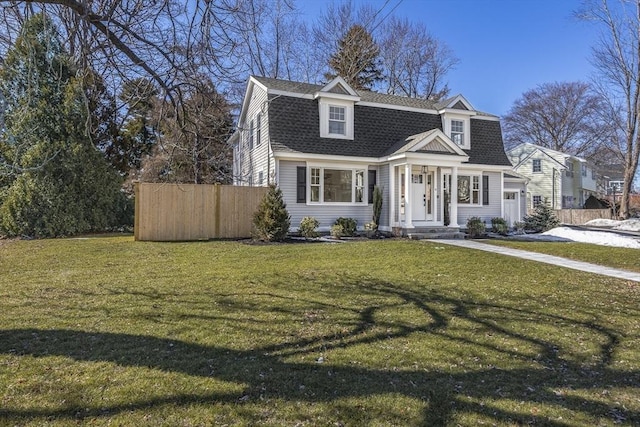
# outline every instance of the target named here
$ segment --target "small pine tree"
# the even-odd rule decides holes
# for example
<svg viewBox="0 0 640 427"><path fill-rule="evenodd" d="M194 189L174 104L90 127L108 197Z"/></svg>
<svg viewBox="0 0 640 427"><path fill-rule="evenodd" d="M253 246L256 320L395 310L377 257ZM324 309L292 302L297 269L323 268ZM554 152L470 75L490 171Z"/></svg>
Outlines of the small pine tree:
<svg viewBox="0 0 640 427"><path fill-rule="evenodd" d="M373 84L383 79L379 57L380 49L374 40L370 32L360 25L352 25L338 42L338 50L330 57L329 65L335 73L326 73L325 78L330 79L340 76L353 88L357 90L362 89L370 90Z"/></svg>
<svg viewBox="0 0 640 427"><path fill-rule="evenodd" d="M373 217L372 219L376 230L378 229L381 217L383 198L382 190L378 186L374 186L373 197Z"/></svg>
<svg viewBox="0 0 640 427"><path fill-rule="evenodd" d="M254 234L254 238L265 241L280 241L284 240L288 233L290 228L290 216L286 208L282 193L280 189L274 185L271 185L268 192L262 200L253 218Z"/></svg>
<svg viewBox="0 0 640 427"><path fill-rule="evenodd" d="M543 232L558 226L561 223L545 199L543 203L538 204L534 209L533 213L525 217L524 220L526 230L530 230L536 232Z"/></svg>

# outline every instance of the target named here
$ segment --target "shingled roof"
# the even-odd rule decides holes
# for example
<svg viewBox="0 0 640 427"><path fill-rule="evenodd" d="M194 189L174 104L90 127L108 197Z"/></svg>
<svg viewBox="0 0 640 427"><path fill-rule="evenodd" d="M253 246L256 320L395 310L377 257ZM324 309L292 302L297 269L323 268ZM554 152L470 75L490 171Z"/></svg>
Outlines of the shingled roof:
<svg viewBox="0 0 640 427"><path fill-rule="evenodd" d="M440 114L354 104L354 140L320 138L318 100L272 93L269 97L269 134L273 150L277 152L286 152L379 158L389 154L394 148L401 147L408 137L435 129L442 129L442 122ZM497 120L471 119L471 150L463 150L470 156L469 163L491 165L512 166L504 152L500 124ZM435 110L439 107L432 101L381 94L368 91L357 91L362 102L372 102L394 106L412 107L427 110ZM324 86L260 77L255 79L270 89L299 94L314 94Z"/></svg>

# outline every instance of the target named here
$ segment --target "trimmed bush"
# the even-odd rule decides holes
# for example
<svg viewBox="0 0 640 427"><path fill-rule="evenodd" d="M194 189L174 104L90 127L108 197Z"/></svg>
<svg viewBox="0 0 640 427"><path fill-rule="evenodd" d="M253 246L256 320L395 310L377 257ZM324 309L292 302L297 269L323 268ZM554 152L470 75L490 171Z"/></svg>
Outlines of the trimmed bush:
<svg viewBox="0 0 640 427"><path fill-rule="evenodd" d="M534 209L533 214L524 217L525 229L537 232L544 232L556 227L561 223L545 199L543 203L538 204Z"/></svg>
<svg viewBox="0 0 640 427"><path fill-rule="evenodd" d="M307 216L302 219L299 227L299 231L302 236L306 238L314 238L319 236L317 229L319 226L319 222L316 218Z"/></svg>
<svg viewBox="0 0 640 427"><path fill-rule="evenodd" d="M514 223L513 227L516 234L524 234L525 232L525 223L521 221L518 221Z"/></svg>
<svg viewBox="0 0 640 427"><path fill-rule="evenodd" d="M476 238L484 235L485 231L485 225L483 221L478 217L470 217L467 221L467 232L471 238Z"/></svg>
<svg viewBox="0 0 640 427"><path fill-rule="evenodd" d="M340 224L335 224L331 226L331 231L330 229L331 236L337 239L339 239L345 235L344 231L344 227Z"/></svg>
<svg viewBox="0 0 640 427"><path fill-rule="evenodd" d="M502 235L506 235L508 232L509 228L506 222L506 220L500 217L496 217L491 219L492 228L492 232L497 233Z"/></svg>
<svg viewBox="0 0 640 427"><path fill-rule="evenodd" d="M265 241L281 241L285 239L289 231L290 225L290 215L288 214L281 190L274 185L271 185L269 190L262 200L253 218L254 234L254 238Z"/></svg>
<svg viewBox="0 0 640 427"><path fill-rule="evenodd" d="M339 217L334 223L334 225L338 225L342 226L342 236L346 236L349 237L354 235L356 231L357 227L357 220L351 218Z"/></svg>

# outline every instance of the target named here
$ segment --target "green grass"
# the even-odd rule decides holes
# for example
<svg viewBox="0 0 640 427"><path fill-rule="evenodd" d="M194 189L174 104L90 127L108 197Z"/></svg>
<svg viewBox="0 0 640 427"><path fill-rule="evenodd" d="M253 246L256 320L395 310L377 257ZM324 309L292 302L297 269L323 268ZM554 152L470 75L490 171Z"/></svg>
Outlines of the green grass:
<svg viewBox="0 0 640 427"><path fill-rule="evenodd" d="M134 242L130 236L82 239L0 242L0 425L54 426L83 425L191 426L196 425L384 426L493 425L638 425L640 421L640 292L637 284L486 253L416 241L371 241L339 244L247 245L235 242L165 243Z"/></svg>
<svg viewBox="0 0 640 427"><path fill-rule="evenodd" d="M505 240L487 240L483 242L503 246L562 257L574 260L587 262L599 265L627 270L630 271L640 272L640 250L636 249L604 246L584 243L568 242L529 242Z"/></svg>

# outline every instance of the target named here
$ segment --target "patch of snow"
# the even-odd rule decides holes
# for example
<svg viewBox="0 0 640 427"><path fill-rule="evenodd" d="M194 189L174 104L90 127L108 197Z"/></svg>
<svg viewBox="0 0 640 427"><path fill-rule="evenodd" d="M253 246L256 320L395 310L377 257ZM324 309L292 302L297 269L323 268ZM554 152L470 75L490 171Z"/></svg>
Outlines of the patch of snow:
<svg viewBox="0 0 640 427"><path fill-rule="evenodd" d="M543 236L551 236L566 239L571 241L595 244L607 246L611 246L638 249L640 249L640 239L632 236L625 236L614 233L586 230L579 230L566 227L558 227L541 234Z"/></svg>
<svg viewBox="0 0 640 427"><path fill-rule="evenodd" d="M620 224L623 221L608 219L595 219L585 223L586 226L601 227L614 227Z"/></svg>
<svg viewBox="0 0 640 427"><path fill-rule="evenodd" d="M616 230L627 231L640 231L640 219L627 219L629 220L622 221L617 225L612 228Z"/></svg>
<svg viewBox="0 0 640 427"><path fill-rule="evenodd" d="M640 231L640 219L631 219L620 221L621 220L603 219L594 219L585 223L586 226L597 227L610 228L614 230L627 231L631 231L633 232Z"/></svg>

